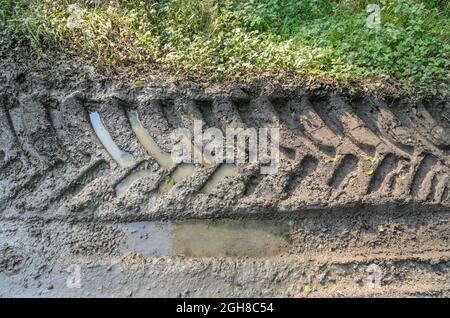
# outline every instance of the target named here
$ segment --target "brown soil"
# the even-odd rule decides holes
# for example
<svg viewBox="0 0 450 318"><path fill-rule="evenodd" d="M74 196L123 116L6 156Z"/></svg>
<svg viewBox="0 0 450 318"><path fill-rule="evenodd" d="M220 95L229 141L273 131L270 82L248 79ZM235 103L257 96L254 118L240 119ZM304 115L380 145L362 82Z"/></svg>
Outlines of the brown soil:
<svg viewBox="0 0 450 318"><path fill-rule="evenodd" d="M0 75L0 296L159 296L178 297L235 296L327 296L430 296L447 297L449 292L450 134L450 102L434 101L411 104L399 99L376 100L369 95L349 96L330 91L274 87L268 84L209 86L151 78L139 89L121 81L104 78L88 67L65 60L35 68L3 60ZM242 165L236 175L221 178L220 164L209 167L194 163L192 176L181 178L165 192L160 190L177 172L177 166L166 168L149 153L130 125L130 110L137 114L145 130L163 152L169 152L173 145L170 134L176 128L192 129L194 120L202 120L207 127L274 128L280 128L280 168L276 174L261 175L259 165ZM128 155L126 164L113 157L94 130L91 114L96 112L122 154ZM69 288L67 281L73 265L80 266L82 288ZM375 267L380 276L381 287L369 287ZM213 241L216 236L218 243L201 246L202 241ZM156 255L147 252L151 246L158 246ZM218 178L212 187L205 187L213 178ZM132 223L140 225L137 230L129 230ZM165 243L173 249L160 250Z"/></svg>

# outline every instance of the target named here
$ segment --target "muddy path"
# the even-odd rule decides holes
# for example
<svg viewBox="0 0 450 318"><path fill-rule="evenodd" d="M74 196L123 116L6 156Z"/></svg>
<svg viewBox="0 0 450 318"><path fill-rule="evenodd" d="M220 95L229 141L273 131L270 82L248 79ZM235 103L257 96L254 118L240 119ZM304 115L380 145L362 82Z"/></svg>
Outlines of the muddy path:
<svg viewBox="0 0 450 318"><path fill-rule="evenodd" d="M384 213L363 213L337 213L332 216L322 213L286 220L254 220L184 221L180 223L148 222L119 223L85 222L68 223L60 221L46 222L37 219L26 221L2 221L0 235L0 296L67 297L279 297L448 297L450 289L448 226L449 211L427 214L409 211L395 217L388 211ZM282 231L277 231L266 224L282 224Z"/></svg>
<svg viewBox="0 0 450 318"><path fill-rule="evenodd" d="M401 100L379 101L364 95L350 97L336 92L302 89L283 89L260 85L203 86L188 82L174 82L151 79L140 87L102 77L85 65L57 64L39 70L4 62L0 74L0 295L5 296L246 296L448 296L449 281L450 143L450 104L446 101L409 104ZM279 168L274 174L261 174L261 165L202 162L174 164L169 154L175 143L169 136L180 127L192 132L196 120L223 133L228 128L277 128L280 132ZM68 288L68 277L78 270L84 274L83 288ZM375 269L382 272L381 287L369 288L366 281Z"/></svg>

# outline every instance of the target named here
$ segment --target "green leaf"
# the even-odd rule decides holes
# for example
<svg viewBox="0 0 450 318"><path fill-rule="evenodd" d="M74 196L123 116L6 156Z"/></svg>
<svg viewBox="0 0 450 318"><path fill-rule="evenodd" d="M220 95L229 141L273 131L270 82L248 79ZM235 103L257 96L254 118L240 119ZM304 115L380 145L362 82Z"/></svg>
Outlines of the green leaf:
<svg viewBox="0 0 450 318"><path fill-rule="evenodd" d="M365 172L366 175L369 176L373 175L374 171L374 169L370 167L371 168L368 168Z"/></svg>
<svg viewBox="0 0 450 318"><path fill-rule="evenodd" d="M165 185L171 186L175 185L175 181L174 179L169 177L170 178L165 179Z"/></svg>
<svg viewBox="0 0 450 318"><path fill-rule="evenodd" d="M305 285L303 288L303 292L307 295L311 294L310 293L314 292L314 287L309 284Z"/></svg>

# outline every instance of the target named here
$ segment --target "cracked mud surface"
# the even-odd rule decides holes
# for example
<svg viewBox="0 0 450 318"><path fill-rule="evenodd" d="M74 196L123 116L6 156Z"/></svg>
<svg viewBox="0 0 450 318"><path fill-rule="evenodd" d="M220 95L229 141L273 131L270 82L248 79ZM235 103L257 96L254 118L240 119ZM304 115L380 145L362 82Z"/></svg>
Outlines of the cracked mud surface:
<svg viewBox="0 0 450 318"><path fill-rule="evenodd" d="M400 100L377 101L368 96L351 97L333 92L274 88L269 85L202 86L187 82L178 83L152 79L140 88L102 77L87 67L72 63L55 61L39 70L3 61L0 79L0 296L166 296L170 297L219 296L305 296L304 285L313 286L312 296L448 296L450 281L449 273L450 151L450 103L446 102L408 104ZM277 174L263 176L258 165L243 165L230 170L222 165L171 165L166 155L172 148L171 132L177 128L193 129L193 120L202 120L206 127L228 128L280 128L280 167ZM367 288L367 269L370 264L381 266L382 288ZM82 288L67 288L68 266L80 266ZM199 242L215 240L225 244L199 246ZM115 147L107 147L102 134L110 137ZM270 227L280 222L289 227ZM139 224L138 229L128 230L132 224Z"/></svg>

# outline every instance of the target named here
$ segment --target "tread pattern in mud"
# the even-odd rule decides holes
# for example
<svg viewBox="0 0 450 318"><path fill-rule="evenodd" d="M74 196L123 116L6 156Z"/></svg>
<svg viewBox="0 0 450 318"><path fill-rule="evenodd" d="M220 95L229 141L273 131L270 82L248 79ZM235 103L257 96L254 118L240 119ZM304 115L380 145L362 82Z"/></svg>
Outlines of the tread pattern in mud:
<svg viewBox="0 0 450 318"><path fill-rule="evenodd" d="M87 215L133 217L143 215L153 217L208 216L222 214L251 214L263 211L290 212L315 209L344 208L361 204L377 206L410 204L440 208L450 206L450 190L449 157L450 133L445 119L449 112L448 106L437 116L431 106L418 106L416 113L398 105L391 106L365 98L350 100L335 94L320 94L300 92L282 94L248 93L238 90L218 94L194 91L174 90L169 93L144 89L125 98L113 90L109 92L86 90L72 92L48 90L30 94L4 93L0 96L0 207L6 216L24 213L49 213L53 216L83 217ZM194 120L202 120L206 127L215 127L223 131L227 128L280 128L280 167L277 174L262 175L258 165L233 166L198 164L169 165L167 159L174 143L169 134L179 127L192 130ZM128 156L129 164L122 164L113 159L92 126L91 113L96 113L118 149ZM143 135L138 137L130 113L138 119Z"/></svg>

